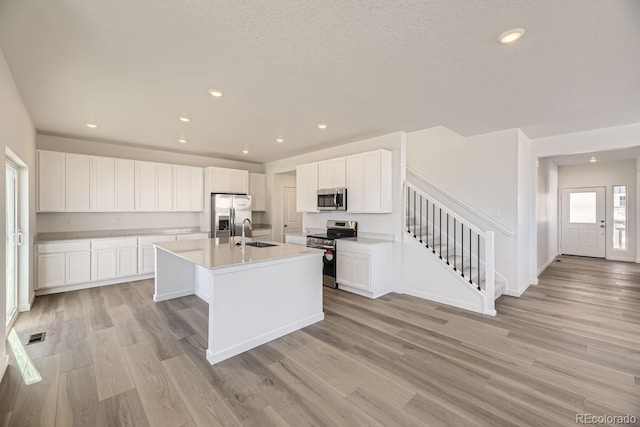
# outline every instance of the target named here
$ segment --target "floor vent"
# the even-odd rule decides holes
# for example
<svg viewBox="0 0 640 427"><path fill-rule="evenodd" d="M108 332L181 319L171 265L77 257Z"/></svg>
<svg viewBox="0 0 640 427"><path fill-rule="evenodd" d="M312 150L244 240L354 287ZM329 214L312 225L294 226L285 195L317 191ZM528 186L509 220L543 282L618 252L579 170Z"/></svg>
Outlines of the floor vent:
<svg viewBox="0 0 640 427"><path fill-rule="evenodd" d="M45 338L46 332L41 332L34 334L30 335L28 340L27 345L43 342Z"/></svg>

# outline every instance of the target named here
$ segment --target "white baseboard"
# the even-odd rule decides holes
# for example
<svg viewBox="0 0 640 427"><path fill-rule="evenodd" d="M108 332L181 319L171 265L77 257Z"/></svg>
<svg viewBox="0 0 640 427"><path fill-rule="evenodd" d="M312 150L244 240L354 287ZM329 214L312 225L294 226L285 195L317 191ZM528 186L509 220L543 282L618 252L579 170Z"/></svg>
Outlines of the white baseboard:
<svg viewBox="0 0 640 427"><path fill-rule="evenodd" d="M531 282L529 282L522 288L517 290L513 290L505 289L504 291L504 295L519 297L526 291L531 284Z"/></svg>
<svg viewBox="0 0 640 427"><path fill-rule="evenodd" d="M464 309L483 314L484 310L482 302L477 306L468 303L464 301L456 300L440 296L441 295L432 294L428 292L421 291L409 289L404 289L405 294L421 298L451 306Z"/></svg>
<svg viewBox="0 0 640 427"><path fill-rule="evenodd" d="M28 304L24 304L20 305L19 304L18 311L23 312L30 311L31 308L35 299L36 295L35 291L32 293Z"/></svg>
<svg viewBox="0 0 640 427"><path fill-rule="evenodd" d="M635 260L631 257L623 257L613 256L609 256L605 258L608 260L616 261L629 262L640 262L637 260Z"/></svg>
<svg viewBox="0 0 640 427"><path fill-rule="evenodd" d="M143 280L147 279L154 278L154 273L143 275L138 275L129 277L106 280L72 285L63 286L52 288L36 289L34 295L34 296L38 296L50 294L98 287Z"/></svg>
<svg viewBox="0 0 640 427"><path fill-rule="evenodd" d="M210 303L210 297L205 292L200 289L196 287L194 294L197 296L202 300L208 304Z"/></svg>
<svg viewBox="0 0 640 427"><path fill-rule="evenodd" d="M640 259L636 259L635 262L636 263L640 263Z"/></svg>
<svg viewBox="0 0 640 427"><path fill-rule="evenodd" d="M158 294L153 293L153 298L154 302L158 302L176 298L178 298L194 294L194 289L187 289L185 290L184 290L173 292L158 295Z"/></svg>
<svg viewBox="0 0 640 427"><path fill-rule="evenodd" d="M7 355L3 355L5 356L0 356L0 382L1 382L6 371L8 367L9 361L9 356Z"/></svg>
<svg viewBox="0 0 640 427"><path fill-rule="evenodd" d="M555 260L557 258L558 254L555 254L548 260L547 261L537 272L537 276L540 276L546 268L550 266Z"/></svg>
<svg viewBox="0 0 640 427"><path fill-rule="evenodd" d="M214 352L207 349L206 353L206 357L210 364L214 364L249 350L266 343L283 336L315 323L324 320L324 312L319 313L301 320L284 326L268 332L257 337L225 349Z"/></svg>

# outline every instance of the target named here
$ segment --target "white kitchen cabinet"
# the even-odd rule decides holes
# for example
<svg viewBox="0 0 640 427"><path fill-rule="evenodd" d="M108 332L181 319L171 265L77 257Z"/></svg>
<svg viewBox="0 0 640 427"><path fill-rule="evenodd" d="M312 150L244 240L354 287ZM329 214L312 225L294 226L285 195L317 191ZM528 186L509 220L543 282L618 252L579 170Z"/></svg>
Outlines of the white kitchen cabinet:
<svg viewBox="0 0 640 427"><path fill-rule="evenodd" d="M318 162L296 166L296 203L298 212L317 212L318 169Z"/></svg>
<svg viewBox="0 0 640 427"><path fill-rule="evenodd" d="M115 159L104 157L92 156L90 160L91 172L91 203L90 210L97 212L110 212L115 210L115 202L116 196L115 191Z"/></svg>
<svg viewBox="0 0 640 427"><path fill-rule="evenodd" d="M344 239L337 240L336 277L339 288L348 291L371 298L376 298L393 290L392 277L392 241L364 239L369 243L361 243Z"/></svg>
<svg viewBox="0 0 640 427"><path fill-rule="evenodd" d="M346 157L346 166L347 208L350 213L392 213L392 153L387 150L376 150Z"/></svg>
<svg viewBox="0 0 640 427"><path fill-rule="evenodd" d="M249 190L249 173L245 170L241 170L225 168L215 167L211 168L212 172L211 193L229 193L248 194Z"/></svg>
<svg viewBox="0 0 640 427"><path fill-rule="evenodd" d="M116 239L96 239L91 241L91 273L93 281L100 280L106 280L121 277L135 276L137 273L137 238L118 238Z"/></svg>
<svg viewBox="0 0 640 427"><path fill-rule="evenodd" d="M342 188L346 186L346 158L344 157L318 162L318 189L323 189Z"/></svg>
<svg viewBox="0 0 640 427"><path fill-rule="evenodd" d="M66 171L65 168L65 153L45 151L38 151L37 156L38 190L37 188L38 200L37 209L41 212L49 212L64 211L66 203L65 192Z"/></svg>
<svg viewBox="0 0 640 427"><path fill-rule="evenodd" d="M156 163L135 161L135 211L155 211L157 198L156 187Z"/></svg>
<svg viewBox="0 0 640 427"><path fill-rule="evenodd" d="M266 211L266 174L249 173L249 194L252 198L252 211Z"/></svg>
<svg viewBox="0 0 640 427"><path fill-rule="evenodd" d="M202 168L194 167L173 165L173 211L202 211L203 199L203 179Z"/></svg>
<svg viewBox="0 0 640 427"><path fill-rule="evenodd" d="M253 240L270 241L272 240L272 230L270 229L263 228L261 229L257 229L251 230L250 235L250 236Z"/></svg>
<svg viewBox="0 0 640 427"><path fill-rule="evenodd" d="M91 275L93 280L97 281L111 279L117 277L117 252L116 248L109 248L105 249L92 249L91 254Z"/></svg>
<svg viewBox="0 0 640 427"><path fill-rule="evenodd" d="M248 171L244 170L231 169L231 193L249 194L249 175Z"/></svg>
<svg viewBox="0 0 640 427"><path fill-rule="evenodd" d="M115 203L114 210L124 212L133 212L135 209L135 163L133 160L123 159L115 159Z"/></svg>
<svg viewBox="0 0 640 427"><path fill-rule="evenodd" d="M285 234L285 243L289 244L293 244L302 246L306 246L306 242L307 240L306 236L305 236L301 234Z"/></svg>
<svg viewBox="0 0 640 427"><path fill-rule="evenodd" d="M138 256L137 251L137 239L133 239L133 246L125 247L120 247L116 249L117 263L117 277L125 277L134 276L138 274L137 261Z"/></svg>
<svg viewBox="0 0 640 427"><path fill-rule="evenodd" d="M155 269L155 255L152 243L157 243L171 241L176 241L176 235L156 235L152 236L138 237L138 275L154 273Z"/></svg>
<svg viewBox="0 0 640 427"><path fill-rule="evenodd" d="M172 211L173 197L173 165L158 163L156 166L156 208L157 211L166 212Z"/></svg>
<svg viewBox="0 0 640 427"><path fill-rule="evenodd" d="M90 241L70 241L68 242L42 243L36 245L37 257L37 289L42 289L53 288L77 283L88 282L91 280L90 268Z"/></svg>
<svg viewBox="0 0 640 427"><path fill-rule="evenodd" d="M65 154L65 211L70 212L88 212L90 208L90 156L74 154Z"/></svg>

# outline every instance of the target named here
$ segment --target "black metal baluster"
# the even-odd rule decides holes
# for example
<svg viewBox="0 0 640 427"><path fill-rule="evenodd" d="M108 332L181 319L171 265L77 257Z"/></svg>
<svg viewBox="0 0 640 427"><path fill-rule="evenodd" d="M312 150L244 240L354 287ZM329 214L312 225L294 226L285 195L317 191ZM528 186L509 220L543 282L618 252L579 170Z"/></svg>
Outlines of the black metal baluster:
<svg viewBox="0 0 640 427"><path fill-rule="evenodd" d="M439 258L442 259L442 210L443 209L439 208Z"/></svg>
<svg viewBox="0 0 640 427"><path fill-rule="evenodd" d="M456 234L457 222L455 216L454 218L454 222L453 226L454 230L454 267L454 271L457 271L457 266L456 249L457 243Z"/></svg>
<svg viewBox="0 0 640 427"><path fill-rule="evenodd" d="M415 231L416 225L416 192L414 189L413 196L413 205L414 209L413 210L413 237L416 238L416 229Z"/></svg>
<svg viewBox="0 0 640 427"><path fill-rule="evenodd" d="M447 265L450 265L449 260L449 213L447 213L446 222L447 220L446 234L447 242L446 247L447 251L446 260Z"/></svg>
<svg viewBox="0 0 640 427"><path fill-rule="evenodd" d="M470 227L469 229L469 244L470 258L469 265L470 269L469 276L469 282L473 284L472 279L472 231Z"/></svg>
<svg viewBox="0 0 640 427"><path fill-rule="evenodd" d="M423 207L422 195L420 195L420 220L419 222L420 226L419 235L420 237L419 240L421 244L423 242L422 237L422 205Z"/></svg>
<svg viewBox="0 0 640 427"><path fill-rule="evenodd" d="M436 253L435 248L435 203L432 203L433 212L432 213L432 250L434 254Z"/></svg>
<svg viewBox="0 0 640 427"><path fill-rule="evenodd" d="M429 201L427 198L426 203L426 233L425 238L426 248L429 248L428 239L429 223L428 218L429 220Z"/></svg>
<svg viewBox="0 0 640 427"><path fill-rule="evenodd" d="M480 236L481 235L477 234L477 249L478 269L478 283L477 281L478 286L478 290L481 290L481 285L480 287L481 280L481 276L480 271L481 267L480 260Z"/></svg>
<svg viewBox="0 0 640 427"><path fill-rule="evenodd" d="M461 271L460 269L462 277L464 277L464 225L465 224L461 223Z"/></svg>

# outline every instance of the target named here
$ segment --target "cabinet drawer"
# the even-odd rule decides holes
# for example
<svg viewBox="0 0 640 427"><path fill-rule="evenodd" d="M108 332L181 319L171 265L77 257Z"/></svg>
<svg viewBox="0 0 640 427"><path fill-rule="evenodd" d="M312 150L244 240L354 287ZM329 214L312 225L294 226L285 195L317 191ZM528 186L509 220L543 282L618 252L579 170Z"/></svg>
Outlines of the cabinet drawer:
<svg viewBox="0 0 640 427"><path fill-rule="evenodd" d="M347 252L366 255L370 255L371 251L371 245L369 245L343 239L339 239L337 242L337 246L336 248L338 252Z"/></svg>
<svg viewBox="0 0 640 427"><path fill-rule="evenodd" d="M137 238L128 238L106 239L99 239L91 241L91 249L111 249L127 247L133 247L137 246Z"/></svg>
<svg viewBox="0 0 640 427"><path fill-rule="evenodd" d="M90 241L86 240L79 241L73 241L53 243L43 243L37 244L37 250L38 254L55 253L70 252L74 252L86 250L90 250Z"/></svg>
<svg viewBox="0 0 640 427"><path fill-rule="evenodd" d="M151 236L147 236L139 237L138 240L138 245L142 246L146 245L150 245L153 243L157 243L171 241L175 241L177 236L173 235L153 235Z"/></svg>

